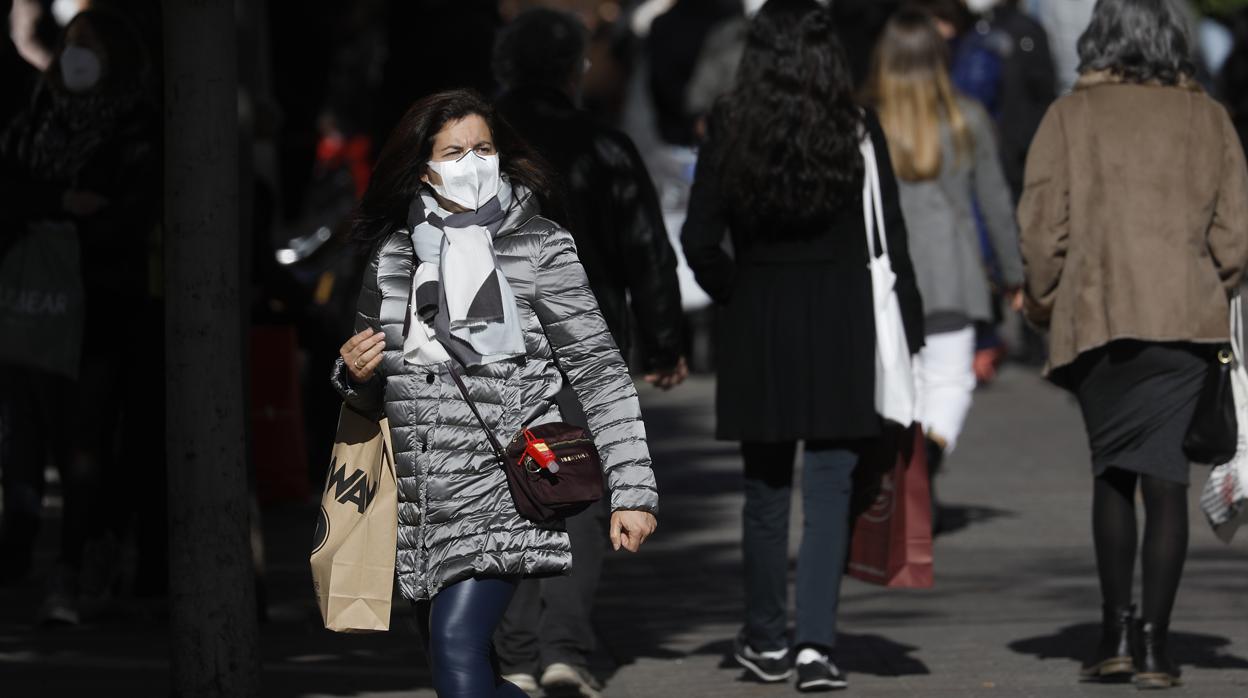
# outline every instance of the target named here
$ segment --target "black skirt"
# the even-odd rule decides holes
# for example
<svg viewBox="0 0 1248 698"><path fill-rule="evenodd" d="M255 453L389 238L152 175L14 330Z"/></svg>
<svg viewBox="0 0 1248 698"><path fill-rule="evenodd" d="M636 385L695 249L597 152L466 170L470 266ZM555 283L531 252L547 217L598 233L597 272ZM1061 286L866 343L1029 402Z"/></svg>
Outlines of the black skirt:
<svg viewBox="0 0 1248 698"><path fill-rule="evenodd" d="M1182 448L1212 357L1212 347L1182 343L1161 343L1121 340L1084 353L1066 371L1065 382L1077 396L1086 426L1095 474L1099 476L1111 467L1122 469L1185 485L1189 483L1189 461Z"/></svg>

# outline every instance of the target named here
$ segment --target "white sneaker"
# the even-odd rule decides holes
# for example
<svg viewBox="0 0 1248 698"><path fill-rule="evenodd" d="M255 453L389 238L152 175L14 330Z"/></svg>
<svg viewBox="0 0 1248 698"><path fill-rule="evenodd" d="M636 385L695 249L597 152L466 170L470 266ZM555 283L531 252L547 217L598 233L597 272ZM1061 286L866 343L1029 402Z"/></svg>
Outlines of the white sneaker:
<svg viewBox="0 0 1248 698"><path fill-rule="evenodd" d="M827 655L810 648L805 648L799 652L796 662L796 669L798 677L796 689L800 692L810 692L847 689L848 683L839 669L830 659Z"/></svg>
<svg viewBox="0 0 1248 698"><path fill-rule="evenodd" d="M784 649L769 651L756 651L746 640L743 634L739 634L734 642L733 656L738 663L760 681L766 683L773 683L785 681L792 675L793 668L788 649Z"/></svg>
<svg viewBox="0 0 1248 698"><path fill-rule="evenodd" d="M46 595L40 613L40 623L47 625L76 625L80 624L77 571L59 566L49 579Z"/></svg>
<svg viewBox="0 0 1248 698"><path fill-rule="evenodd" d="M518 688L531 696L535 695L539 689L538 682L534 676L526 673L515 673L513 674L507 674L502 676L503 680L507 681L518 687Z"/></svg>
<svg viewBox="0 0 1248 698"><path fill-rule="evenodd" d="M68 594L60 593L50 594L45 600L40 615L41 622L46 625L62 625L75 626L80 623L80 616L76 599Z"/></svg>
<svg viewBox="0 0 1248 698"><path fill-rule="evenodd" d="M601 698L601 684L591 675L586 671L565 663L557 662L547 667L543 673L540 682L547 695L559 698Z"/></svg>

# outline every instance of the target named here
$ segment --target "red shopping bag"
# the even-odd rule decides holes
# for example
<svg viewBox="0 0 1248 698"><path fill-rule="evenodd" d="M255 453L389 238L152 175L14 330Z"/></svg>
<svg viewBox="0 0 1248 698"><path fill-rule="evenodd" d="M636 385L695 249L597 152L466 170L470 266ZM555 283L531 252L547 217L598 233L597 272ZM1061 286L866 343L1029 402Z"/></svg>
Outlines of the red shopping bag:
<svg viewBox="0 0 1248 698"><path fill-rule="evenodd" d="M933 583L930 482L928 476L923 430L916 424L907 429L897 428L890 430L864 452L860 465L855 471L852 530L847 569L849 575L870 583L899 588L930 588Z"/></svg>

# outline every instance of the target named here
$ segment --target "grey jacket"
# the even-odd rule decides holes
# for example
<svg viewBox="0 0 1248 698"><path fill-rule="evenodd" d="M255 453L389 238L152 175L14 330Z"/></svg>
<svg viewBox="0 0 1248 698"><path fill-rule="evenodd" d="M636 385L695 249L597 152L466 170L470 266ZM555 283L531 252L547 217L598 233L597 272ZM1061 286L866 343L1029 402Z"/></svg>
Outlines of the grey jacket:
<svg viewBox="0 0 1248 698"><path fill-rule="evenodd" d="M502 470L490 461L492 454L485 435L444 368L408 365L402 356L403 332L415 259L408 231L399 231L382 241L366 273L358 307L356 331L369 327L386 332L386 345L377 375L365 385L352 384L341 358L335 367L332 381L349 405L364 413L388 417L394 442L400 504L396 569L402 594L412 600L429 599L450 584L477 576L544 576L568 573L572 563L569 541L561 523L541 527L517 516ZM613 510L657 511L657 493L635 388L588 285L570 233L538 215L536 200L530 195L515 203L494 241L499 262L515 294L524 330L527 357L468 370L464 378L470 394L501 441L509 441L523 426L562 420L554 397L568 380L581 402L602 458Z"/></svg>
<svg viewBox="0 0 1248 698"><path fill-rule="evenodd" d="M942 164L939 176L931 180L911 182L898 179L901 203L909 235L910 253L927 316L945 313L958 313L972 320L990 320L992 316L988 278L983 260L973 202L978 202L1005 283L1009 286L1022 286L1023 274L1012 198L999 161L993 128L988 116L978 104L966 99L959 99L959 106L966 119L974 144L973 158L958 157L954 148L952 133L948 127L942 127Z"/></svg>

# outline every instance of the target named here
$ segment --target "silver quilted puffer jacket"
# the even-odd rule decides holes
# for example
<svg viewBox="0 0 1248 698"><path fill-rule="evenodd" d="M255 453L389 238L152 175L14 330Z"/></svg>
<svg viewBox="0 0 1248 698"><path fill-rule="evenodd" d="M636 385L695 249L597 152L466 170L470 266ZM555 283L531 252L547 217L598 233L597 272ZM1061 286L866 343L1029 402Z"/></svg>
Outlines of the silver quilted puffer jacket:
<svg viewBox="0 0 1248 698"><path fill-rule="evenodd" d="M358 306L356 332L371 327L386 332L386 346L378 372L367 384L353 385L340 358L332 381L347 403L363 413L388 416L393 438L400 500L397 569L402 594L412 600L430 599L446 586L471 577L512 575L539 576L566 574L572 566L570 543L561 523L541 527L517 515L501 468L490 460L494 456L484 433L444 368L409 365L403 360L403 331L415 261L410 235L403 230L382 241L366 274ZM513 204L494 241L498 261L515 294L525 335L527 358L494 363L464 372L469 393L502 442L510 440L523 426L562 420L554 398L568 380L581 402L602 458L612 509L657 512L657 492L635 388L590 289L570 233L538 215L537 198L529 194Z"/></svg>

